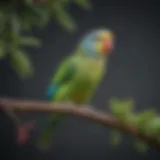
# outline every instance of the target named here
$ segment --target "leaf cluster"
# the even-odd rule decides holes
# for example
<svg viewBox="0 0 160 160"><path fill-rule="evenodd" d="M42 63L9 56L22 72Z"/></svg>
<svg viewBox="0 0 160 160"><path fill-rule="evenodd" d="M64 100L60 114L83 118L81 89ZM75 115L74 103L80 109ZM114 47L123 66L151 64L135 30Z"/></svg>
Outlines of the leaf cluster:
<svg viewBox="0 0 160 160"><path fill-rule="evenodd" d="M139 133L143 133L143 134L151 136L156 138L158 142L159 140L160 142L160 117L157 111L154 109L153 108L145 110L145 111L137 113L133 111L134 104L132 99L124 100L114 98L110 100L110 109L111 115L120 121L124 125L136 127ZM140 151L145 151L149 148L148 143L136 138L134 142L136 149L138 149ZM113 144L115 144L115 138L116 140L116 144L119 144L121 139L120 133L118 131L114 131L111 135L112 135L111 139Z"/></svg>
<svg viewBox="0 0 160 160"><path fill-rule="evenodd" d="M62 26L69 31L73 31L76 27L73 19L69 12L69 6L74 3L81 7L88 10L91 6L89 0L4 0L1 2L0 9L0 59L7 57L14 69L16 70L20 77L25 77L33 74L33 68L30 61L29 57L25 51L25 47L34 46L39 46L41 42L37 38L24 35L25 32L31 33L33 26L45 27L51 19L55 20L57 22Z"/></svg>

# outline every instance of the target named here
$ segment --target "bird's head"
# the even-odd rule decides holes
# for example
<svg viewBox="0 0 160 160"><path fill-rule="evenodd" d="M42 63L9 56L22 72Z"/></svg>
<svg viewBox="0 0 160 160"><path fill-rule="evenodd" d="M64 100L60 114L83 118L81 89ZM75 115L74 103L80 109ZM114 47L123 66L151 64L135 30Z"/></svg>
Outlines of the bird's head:
<svg viewBox="0 0 160 160"><path fill-rule="evenodd" d="M113 48L114 38L113 34L110 30L104 29L96 29L98 30L94 30L89 33L85 35L81 41L80 45L81 49L84 53L87 56L100 57L104 57L109 54L110 54Z"/></svg>

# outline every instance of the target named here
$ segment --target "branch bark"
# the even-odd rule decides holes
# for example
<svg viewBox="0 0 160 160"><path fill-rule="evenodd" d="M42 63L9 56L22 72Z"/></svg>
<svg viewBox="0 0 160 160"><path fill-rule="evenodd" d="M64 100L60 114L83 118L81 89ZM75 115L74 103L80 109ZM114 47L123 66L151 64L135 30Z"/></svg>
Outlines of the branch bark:
<svg viewBox="0 0 160 160"><path fill-rule="evenodd" d="M128 126L124 125L119 121L105 112L106 113L93 109L87 107L89 106L82 106L73 104L57 103L48 103L41 101L32 101L26 100L28 101L22 100L0 98L0 103L1 109L8 107L8 109L13 111L14 112L53 112L66 114L71 115L78 116L92 120L101 124L105 126L106 127L116 129L122 132L125 132L140 139L145 141L150 145L156 149L160 150L160 143L156 138L149 135L147 135L138 131L134 126Z"/></svg>

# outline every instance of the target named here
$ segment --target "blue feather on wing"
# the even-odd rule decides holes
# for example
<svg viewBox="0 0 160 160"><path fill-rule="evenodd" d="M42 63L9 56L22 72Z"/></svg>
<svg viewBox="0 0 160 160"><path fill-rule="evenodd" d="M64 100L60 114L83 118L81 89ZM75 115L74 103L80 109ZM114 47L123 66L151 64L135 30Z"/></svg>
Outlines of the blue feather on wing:
<svg viewBox="0 0 160 160"><path fill-rule="evenodd" d="M47 100L53 99L52 98L55 94L59 87L59 85L53 85L48 89L46 97Z"/></svg>

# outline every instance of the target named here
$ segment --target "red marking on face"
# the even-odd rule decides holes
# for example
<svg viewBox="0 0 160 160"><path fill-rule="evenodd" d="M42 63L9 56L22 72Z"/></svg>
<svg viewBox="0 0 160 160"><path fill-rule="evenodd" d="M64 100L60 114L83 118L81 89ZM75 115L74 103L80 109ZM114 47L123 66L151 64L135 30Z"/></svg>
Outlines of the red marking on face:
<svg viewBox="0 0 160 160"><path fill-rule="evenodd" d="M112 40L108 40L104 41L102 49L104 54L106 54L111 53L111 52L113 48L113 44Z"/></svg>

